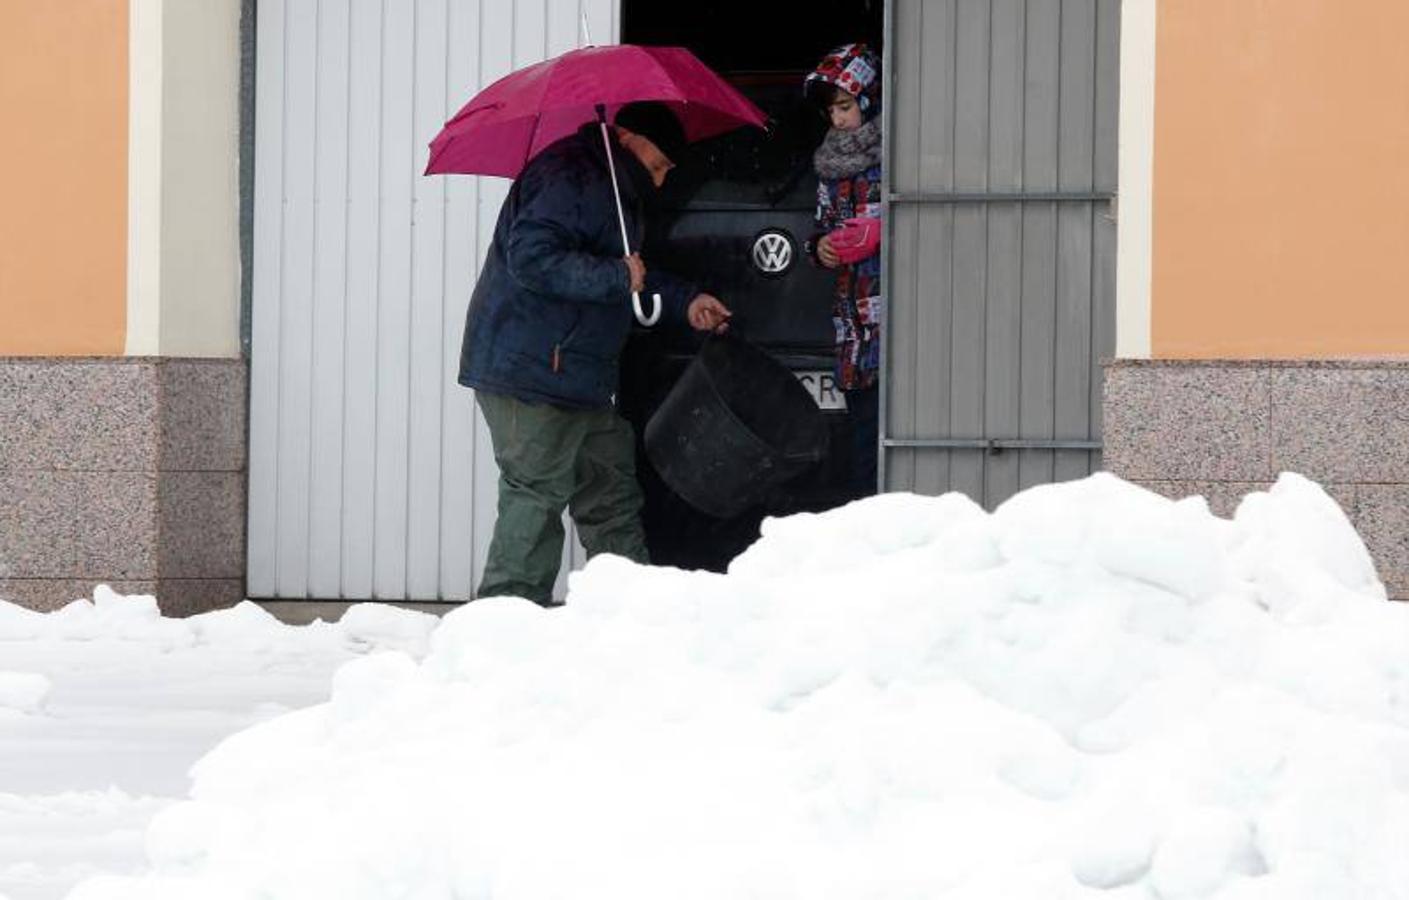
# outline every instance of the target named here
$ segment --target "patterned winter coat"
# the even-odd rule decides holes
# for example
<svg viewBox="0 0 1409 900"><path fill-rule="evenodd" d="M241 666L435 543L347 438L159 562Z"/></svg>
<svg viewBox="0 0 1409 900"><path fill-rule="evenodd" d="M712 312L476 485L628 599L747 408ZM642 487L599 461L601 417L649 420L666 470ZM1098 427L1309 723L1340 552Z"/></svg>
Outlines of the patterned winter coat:
<svg viewBox="0 0 1409 900"><path fill-rule="evenodd" d="M835 331L836 375L840 387L845 390L857 390L872 387L878 378L880 346L880 328L883 316L880 254L878 249L872 256L836 269L832 312ZM881 212L881 165L877 161L848 176L818 177L816 223L818 231L811 246L823 235L839 227L846 219L862 217L880 218Z"/></svg>
<svg viewBox="0 0 1409 900"><path fill-rule="evenodd" d="M814 155L814 167L819 177L816 216L817 232L808 246L815 260L816 241L851 218L881 217L881 143L880 120L881 100L880 57L863 43L845 44L830 51L804 81L804 90L824 109L838 88L854 96L865 120L859 128L847 132L832 128ZM837 381L843 390L859 390L875 386L878 377L883 309L879 246L873 255L837 268L833 302Z"/></svg>

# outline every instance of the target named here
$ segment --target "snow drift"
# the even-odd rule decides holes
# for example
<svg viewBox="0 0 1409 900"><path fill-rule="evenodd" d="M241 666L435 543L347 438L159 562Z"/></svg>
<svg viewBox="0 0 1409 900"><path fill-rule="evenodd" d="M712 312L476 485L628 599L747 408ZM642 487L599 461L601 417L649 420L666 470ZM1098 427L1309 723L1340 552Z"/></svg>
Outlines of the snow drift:
<svg viewBox="0 0 1409 900"><path fill-rule="evenodd" d="M283 716L231 737L197 765L190 800L162 811L148 831L149 876L89 880L70 900L203 900L639 898L1221 898L1409 898L1409 607L1387 602L1365 549L1341 511L1319 487L1293 474L1246 498L1232 521L1215 518L1200 499L1172 502L1107 475L1025 491L990 515L962 496L884 495L824 514L767 521L761 540L721 575L650 568L603 556L572 577L567 608L550 612L511 597L481 600L444 618L422 663L400 652L376 652L339 669L327 704Z"/></svg>
<svg viewBox="0 0 1409 900"><path fill-rule="evenodd" d="M424 656L437 617L372 603L351 607L337 624L285 625L253 603L182 619L163 618L152 596L121 596L101 585L92 596L45 615L0 600L0 900L55 900L95 873L135 874L145 869L144 834L155 813L189 793L188 768L225 738L255 724L326 699L332 673L350 658L388 648Z"/></svg>

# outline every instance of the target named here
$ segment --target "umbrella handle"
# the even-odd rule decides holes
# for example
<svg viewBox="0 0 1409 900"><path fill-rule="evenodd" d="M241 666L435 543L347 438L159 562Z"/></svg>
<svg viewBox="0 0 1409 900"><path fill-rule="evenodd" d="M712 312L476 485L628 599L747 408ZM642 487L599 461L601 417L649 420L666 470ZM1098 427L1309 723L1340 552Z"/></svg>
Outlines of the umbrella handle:
<svg viewBox="0 0 1409 900"><path fill-rule="evenodd" d="M596 110L607 158L625 257L629 257L631 253L629 239L625 224L621 198L607 126L604 104L596 104ZM632 291L633 310L638 322L647 327L654 325L659 319L661 311L661 302L659 293L654 295L654 309L650 316L645 315L641 306L639 292Z"/></svg>
<svg viewBox="0 0 1409 900"><path fill-rule="evenodd" d="M653 326L659 320L662 310L661 294L653 293L653 311L648 317L644 314L641 304L639 292L632 291L632 303L635 316L640 324L647 327Z"/></svg>

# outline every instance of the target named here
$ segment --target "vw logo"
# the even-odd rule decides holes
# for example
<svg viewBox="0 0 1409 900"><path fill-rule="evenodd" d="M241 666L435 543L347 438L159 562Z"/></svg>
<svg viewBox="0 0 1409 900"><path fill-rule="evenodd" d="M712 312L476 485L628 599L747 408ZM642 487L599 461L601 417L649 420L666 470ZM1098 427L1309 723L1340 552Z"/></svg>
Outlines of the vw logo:
<svg viewBox="0 0 1409 900"><path fill-rule="evenodd" d="M770 229L760 233L755 240L752 249L752 259L755 266L760 272L769 275L780 275L786 272L793 263L795 255L793 241L786 232L778 229Z"/></svg>

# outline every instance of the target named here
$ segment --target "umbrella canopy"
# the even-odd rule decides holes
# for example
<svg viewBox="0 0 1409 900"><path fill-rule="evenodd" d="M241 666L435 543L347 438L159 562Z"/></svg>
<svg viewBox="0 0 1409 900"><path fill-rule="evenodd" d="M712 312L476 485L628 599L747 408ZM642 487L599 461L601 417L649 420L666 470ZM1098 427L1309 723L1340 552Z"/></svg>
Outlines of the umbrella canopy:
<svg viewBox="0 0 1409 900"><path fill-rule="evenodd" d="M648 100L666 103L679 118L688 141L700 140L744 125L765 126L765 114L684 48L628 45L581 48L512 73L495 82L467 103L433 140L426 174L462 173L515 177L536 153L596 117L596 106L604 104L610 117L625 103Z"/></svg>

